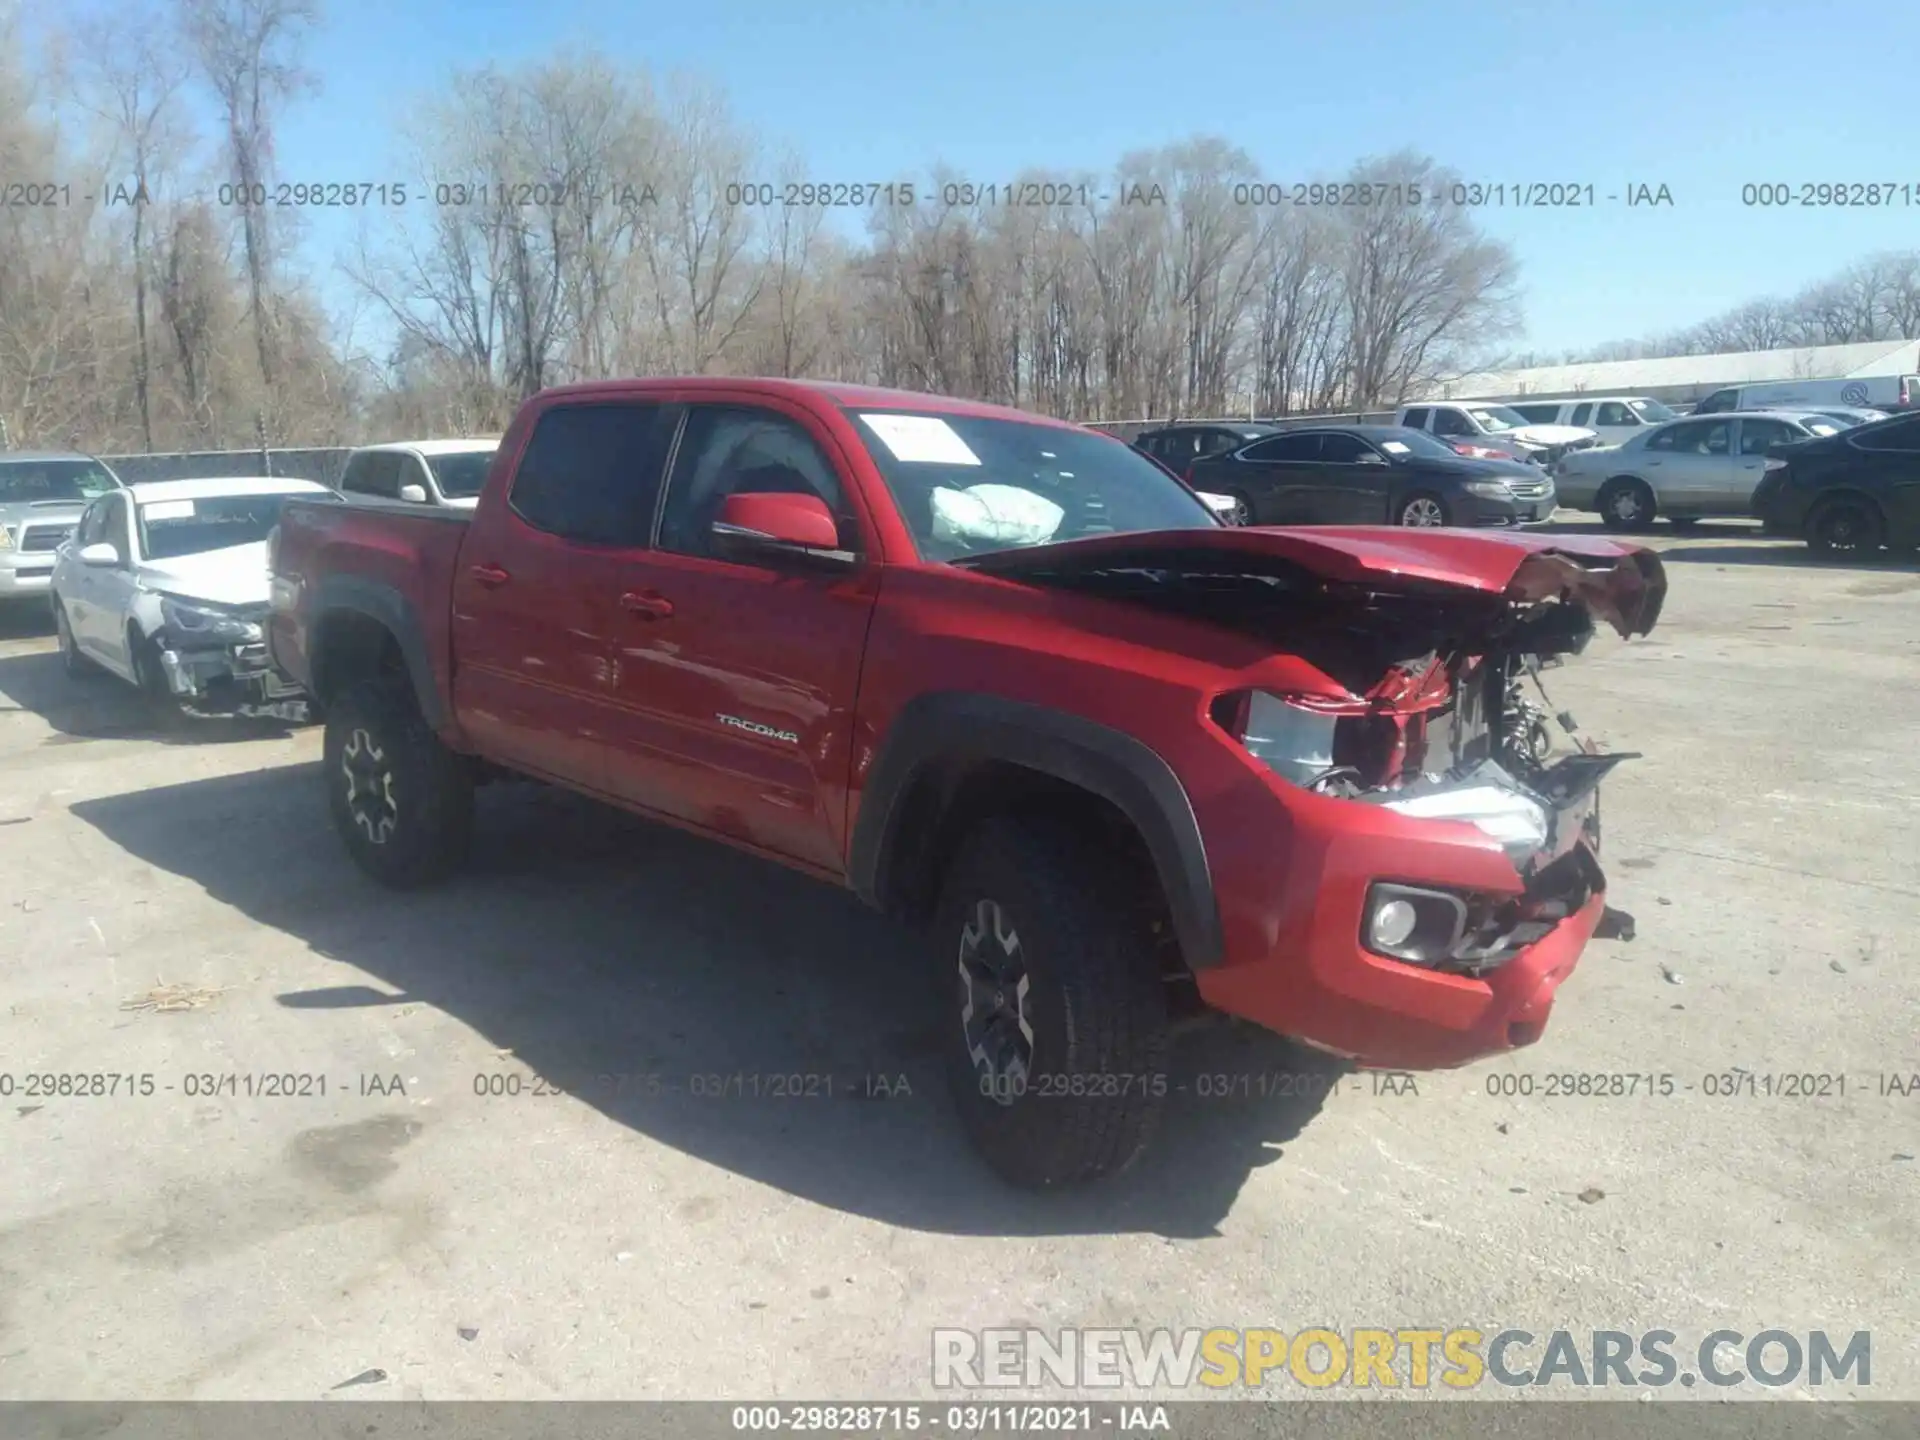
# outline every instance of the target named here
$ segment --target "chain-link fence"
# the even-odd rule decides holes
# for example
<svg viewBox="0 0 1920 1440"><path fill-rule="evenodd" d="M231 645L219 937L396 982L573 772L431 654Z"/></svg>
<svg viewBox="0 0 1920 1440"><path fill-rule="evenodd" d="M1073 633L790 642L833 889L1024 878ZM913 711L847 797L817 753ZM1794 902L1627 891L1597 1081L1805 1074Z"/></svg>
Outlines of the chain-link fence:
<svg viewBox="0 0 1920 1440"><path fill-rule="evenodd" d="M1233 427L1251 425L1268 425L1284 428L1316 424L1393 424L1396 411L1392 410L1377 411L1298 414L1270 417L1251 417L1243 415L1226 417L1195 416L1174 418L1100 421L1090 422L1091 426L1130 442L1146 431L1168 425L1193 425Z"/></svg>
<svg viewBox="0 0 1920 1440"><path fill-rule="evenodd" d="M311 480L336 486L351 449L344 447L284 448L99 456L128 484L178 479L270 476Z"/></svg>

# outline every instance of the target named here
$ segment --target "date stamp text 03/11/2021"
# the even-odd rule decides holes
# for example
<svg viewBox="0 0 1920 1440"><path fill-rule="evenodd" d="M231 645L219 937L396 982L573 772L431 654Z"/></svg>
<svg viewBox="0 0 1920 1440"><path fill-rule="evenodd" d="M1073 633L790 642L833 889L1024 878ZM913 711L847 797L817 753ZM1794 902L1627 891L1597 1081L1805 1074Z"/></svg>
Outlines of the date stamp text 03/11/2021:
<svg viewBox="0 0 1920 1440"><path fill-rule="evenodd" d="M1686 1076L1670 1072L1491 1071L1475 1077L1390 1071L1204 1071L1192 1074L1035 1074L982 1086L991 1098L1073 1101L1135 1093L1213 1103L1253 1103L1355 1096L1409 1099L1456 1097L1461 1084L1488 1099L1524 1102L1641 1103L1656 1101L1853 1103L1920 1100L1920 1071L1759 1070L1733 1067ZM901 1100L919 1096L910 1077L902 1071L636 1071L564 1075L503 1068L471 1071L456 1088L488 1100L537 1100L543 1098L785 1102L840 1099ZM442 1087L396 1073L338 1074L280 1068L254 1071L195 1072L166 1077L150 1071L0 1071L0 1102L101 1102L182 1099L309 1100L430 1097Z"/></svg>
<svg viewBox="0 0 1920 1440"><path fill-rule="evenodd" d="M378 210L396 212L418 207L497 210L579 207L635 210L659 205L662 187L649 179L604 179L587 184L541 179L487 178L428 182L368 179L225 183L181 197L222 208ZM1026 179L950 180L929 184L908 180L735 180L721 187L723 205L757 209L1050 208L1169 207L1179 198L1157 182ZM1236 207L1263 209L1446 207L1488 210L1672 209L1681 199L1665 181L1492 180L1421 182L1381 181L1242 181L1228 187L1227 198ZM1709 198L1753 210L1831 209L1909 209L1920 207L1920 178L1742 181ZM154 193L136 180L77 184L68 179L0 177L0 209L66 208L95 205L112 210L154 203Z"/></svg>

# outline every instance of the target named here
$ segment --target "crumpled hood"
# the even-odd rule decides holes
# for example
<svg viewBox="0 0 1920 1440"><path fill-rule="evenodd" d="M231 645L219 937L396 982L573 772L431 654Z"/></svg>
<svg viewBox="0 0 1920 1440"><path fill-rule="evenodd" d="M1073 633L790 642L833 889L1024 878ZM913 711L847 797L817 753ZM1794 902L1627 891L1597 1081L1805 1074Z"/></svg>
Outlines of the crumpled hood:
<svg viewBox="0 0 1920 1440"><path fill-rule="evenodd" d="M242 607L267 604L269 597L269 578L266 542L261 541L142 564L138 578L147 589L181 598L207 601L216 605Z"/></svg>
<svg viewBox="0 0 1920 1440"><path fill-rule="evenodd" d="M1545 446L1569 445L1592 437L1597 433L1588 428L1553 424L1541 424L1525 426L1502 432L1492 438L1512 438L1528 443Z"/></svg>
<svg viewBox="0 0 1920 1440"><path fill-rule="evenodd" d="M995 552L954 562L961 567L1018 580L1124 570L1207 573L1226 567L1255 570L1279 562L1326 580L1378 593L1500 595L1520 606L1556 599L1575 601L1627 638L1650 634L1664 602L1668 582L1658 555L1647 547L1598 537L1546 535L1502 530L1428 530L1381 526L1283 528L1232 527L1133 532Z"/></svg>

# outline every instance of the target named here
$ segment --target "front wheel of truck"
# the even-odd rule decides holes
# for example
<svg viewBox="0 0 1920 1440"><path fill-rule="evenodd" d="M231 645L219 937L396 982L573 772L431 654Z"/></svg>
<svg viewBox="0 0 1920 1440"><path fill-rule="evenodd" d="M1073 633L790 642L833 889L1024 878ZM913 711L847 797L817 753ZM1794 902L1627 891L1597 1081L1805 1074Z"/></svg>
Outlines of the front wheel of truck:
<svg viewBox="0 0 1920 1440"><path fill-rule="evenodd" d="M466 759L447 748L424 720L409 690L390 681L367 681L350 688L327 708L323 764L333 822L357 865L373 879L396 890L420 888L441 881L458 869L467 855L472 827L473 781Z"/></svg>
<svg viewBox="0 0 1920 1440"><path fill-rule="evenodd" d="M1145 1149L1167 1094L1168 1011L1159 953L1134 886L1129 886L1088 838L1071 827L1024 817L983 821L964 841L944 880L933 933L945 1065L962 1122L976 1148L1003 1180L1038 1191L1083 1184L1121 1171Z"/></svg>

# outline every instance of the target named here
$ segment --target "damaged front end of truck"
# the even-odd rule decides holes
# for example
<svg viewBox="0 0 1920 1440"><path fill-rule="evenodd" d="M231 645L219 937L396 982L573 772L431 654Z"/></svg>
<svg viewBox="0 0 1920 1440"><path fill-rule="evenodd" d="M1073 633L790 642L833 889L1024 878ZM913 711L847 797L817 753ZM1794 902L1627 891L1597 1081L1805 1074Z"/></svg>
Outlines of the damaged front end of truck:
<svg viewBox="0 0 1920 1440"><path fill-rule="evenodd" d="M1365 907L1362 941L1372 953L1465 976L1491 972L1601 896L1599 786L1631 753L1602 754L1560 715L1566 745L1549 750L1533 734L1548 711L1521 698L1541 668L1582 652L1602 623L1624 638L1648 634L1665 600L1666 578L1658 555L1642 547L1570 536L1329 529L1248 529L1123 535L991 555L964 562L982 571L1144 605L1247 635L1273 648L1209 705L1211 721L1282 781L1322 797L1381 808L1409 819L1462 824L1498 843L1520 880L1518 893L1473 896L1416 883L1375 885ZM1631 938L1631 917L1608 910L1598 933Z"/></svg>

